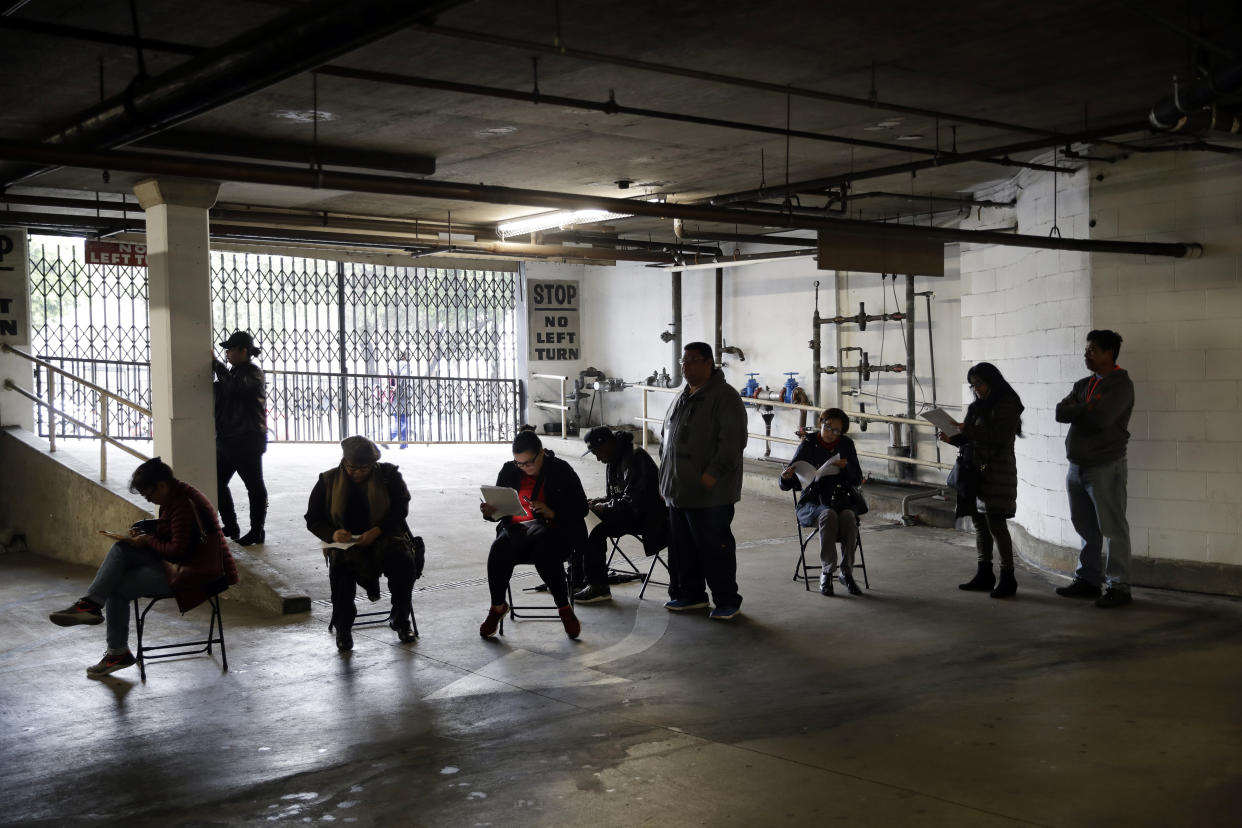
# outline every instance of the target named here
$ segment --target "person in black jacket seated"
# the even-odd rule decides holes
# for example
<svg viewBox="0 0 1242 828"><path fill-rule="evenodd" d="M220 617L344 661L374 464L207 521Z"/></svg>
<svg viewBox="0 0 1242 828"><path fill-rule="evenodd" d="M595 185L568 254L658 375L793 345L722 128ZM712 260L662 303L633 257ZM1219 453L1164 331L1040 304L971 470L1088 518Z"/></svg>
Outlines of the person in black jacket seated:
<svg viewBox="0 0 1242 828"><path fill-rule="evenodd" d="M237 331L219 346L225 349L229 366L213 358L212 366L215 377L213 387L216 433L217 489L220 516L224 535L244 546L264 543L268 496L263 477L262 460L267 444L264 374L251 358L260 353L248 331ZM241 536L229 483L235 472L240 476L246 488L249 502L250 531Z"/></svg>
<svg viewBox="0 0 1242 828"><path fill-rule="evenodd" d="M796 451L789 467L784 470L779 481L780 490L802 490L802 485L795 473L793 464L803 460L817 470L830 460L839 472L818 478L806 487L797 507L797 520L804 527L818 527L821 563L820 592L826 596L833 595L833 580L837 567L837 541L841 544L840 582L854 596L862 593L852 576L859 518L853 509L850 487L862 484L862 473L853 440L845 435L849 424L846 414L839 408L828 408L818 417L819 431L805 438Z"/></svg>
<svg viewBox="0 0 1242 828"><path fill-rule="evenodd" d="M1021 436L1021 415L1024 407L1018 395L994 365L983 361L969 369L967 379L975 395L956 434L938 433L939 439L960 448L959 463L964 463L970 468L965 472L958 471L958 515L971 517L976 531L977 571L974 578L958 587L970 591L989 591L992 598L1002 598L1014 595L1017 589L1012 552L1012 543L1006 520L1016 515L1017 475L1014 448L1016 437ZM1000 580L995 579L992 560L994 546L1000 557Z"/></svg>
<svg viewBox="0 0 1242 828"><path fill-rule="evenodd" d="M577 603L593 603L611 599L607 568L607 540L627 534L641 534L646 555L655 555L667 545L668 523L667 510L659 492L659 473L654 461L641 447L633 445L633 433L613 430L600 425L586 434L585 441L589 453L606 465L606 497L588 500L588 507L601 521L589 534L585 548L574 550L572 572L585 578L587 586L573 596Z"/></svg>
<svg viewBox="0 0 1242 828"><path fill-rule="evenodd" d="M333 609L330 627L335 629L337 646L342 652L353 649L352 626L357 612L354 603L356 584L364 587L371 601L379 600L379 575L386 574L392 603L390 626L404 643L416 639L411 627L412 589L419 574L407 520L411 496L397 465L379 462L380 450L370 439L355 435L342 441L343 459L338 466L320 474L310 496L305 520L308 530L325 542L354 543L348 548L326 548Z"/></svg>
<svg viewBox="0 0 1242 828"><path fill-rule="evenodd" d="M506 599L507 588L516 564L532 562L553 597L567 635L572 639L577 639L581 629L571 604L563 565L574 550L586 542L585 516L588 510L586 497L580 480L571 466L544 449L537 435L531 431L521 431L512 443L513 460L504 464L497 477L495 486L513 488L518 492L526 510L525 515L500 518L496 538L490 549L487 566L491 605L479 633L488 639L496 633L500 621L509 608ZM490 521L495 519L496 508L480 502L481 516Z"/></svg>

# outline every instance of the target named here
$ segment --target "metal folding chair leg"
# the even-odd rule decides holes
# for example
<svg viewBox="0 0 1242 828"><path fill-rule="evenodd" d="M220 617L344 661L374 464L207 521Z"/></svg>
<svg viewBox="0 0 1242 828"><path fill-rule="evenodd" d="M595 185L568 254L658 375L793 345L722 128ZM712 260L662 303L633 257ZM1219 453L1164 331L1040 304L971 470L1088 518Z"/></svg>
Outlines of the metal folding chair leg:
<svg viewBox="0 0 1242 828"><path fill-rule="evenodd" d="M667 581L659 581L654 579L654 572L657 564L663 566L667 575L670 575L667 563L663 558L663 552L658 552L651 556L651 562L648 571L644 577L644 582L639 594L640 601L644 598L646 588L653 584L666 587L671 584Z"/></svg>
<svg viewBox="0 0 1242 828"><path fill-rule="evenodd" d="M157 602L172 596L150 597L146 606L140 609L140 597L133 600L137 645L135 656L139 667L141 680L145 682L145 661L204 653L211 655L213 644L219 644L223 673L228 671L227 657L219 599L220 592L208 596L206 603L211 607L211 614L208 634L206 639L151 646L144 644L144 636L147 614ZM172 652L157 652L171 649Z"/></svg>
<svg viewBox="0 0 1242 828"><path fill-rule="evenodd" d="M514 600L511 581L507 588L507 595L509 607L508 615L511 620L560 620L559 609L553 600L549 610L549 605L517 605ZM574 600L568 564L564 568L565 583L570 607L574 607ZM504 635L504 616L500 618L498 633Z"/></svg>

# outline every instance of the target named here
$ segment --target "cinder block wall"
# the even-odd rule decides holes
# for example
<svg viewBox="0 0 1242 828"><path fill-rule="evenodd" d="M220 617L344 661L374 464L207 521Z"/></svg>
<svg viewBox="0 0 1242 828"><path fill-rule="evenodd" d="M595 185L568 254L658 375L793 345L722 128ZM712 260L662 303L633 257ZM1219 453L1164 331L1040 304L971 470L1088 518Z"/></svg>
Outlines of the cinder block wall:
<svg viewBox="0 0 1242 828"><path fill-rule="evenodd" d="M1206 255L1198 260L962 246L962 364L985 360L995 362L1024 398L1026 439L1018 441L1019 493L1017 521L1030 541L1022 551L1036 562L1064 571L1080 542L1070 523L1064 488L1064 427L1053 421L1054 406L1085 371L1081 355L1086 333L1093 328L1113 328L1125 338L1119 362L1136 382L1136 407L1131 422L1129 506L1137 584L1242 594L1242 437L1238 435L1242 346L1242 226L1242 172L1234 161L1204 154L1138 156L1116 164L1099 164L1058 180L1055 221L1064 236L1151 241L1199 241ZM1051 175L1025 173L989 196L1011 193L1018 201L1010 215L985 214L988 224L975 220L963 226L980 227L1015 224L1020 233L1047 235L1054 224Z"/></svg>
<svg viewBox="0 0 1242 828"><path fill-rule="evenodd" d="M1125 338L1119 363L1131 373L1136 385L1136 409L1131 425L1130 470L1130 511L1136 554L1149 559L1175 560L1217 572L1221 566L1242 568L1242 441L1239 390L1242 371L1242 169L1233 158L1207 153L1172 153L1153 156L1138 156L1117 164L1093 166L1090 194L1093 238L1157 241L1197 241L1205 246L1204 258L1183 260L1095 255L1092 264L1092 325L1116 329Z"/></svg>
<svg viewBox="0 0 1242 828"><path fill-rule="evenodd" d="M1011 247L964 245L961 252L963 295L961 300L963 377L969 365L986 360L996 365L1018 392L1024 401L1023 429L1026 436L1015 444L1019 473L1017 522L1036 538L1053 544L1077 547L1078 543L1070 521L1065 491L1064 426L1055 422L1054 409L1075 381L1085 374L1081 355L1085 333L1091 329L1090 258L1088 254ZM989 211L962 224L969 229L1015 228L1022 234L1049 235L1054 223L1052 175L1022 175L991 197L1006 195L1018 201L1013 211ZM1084 170L1072 176L1060 176L1057 185L1055 223L1063 236L1087 236L1088 171ZM963 399L972 398L964 387Z"/></svg>

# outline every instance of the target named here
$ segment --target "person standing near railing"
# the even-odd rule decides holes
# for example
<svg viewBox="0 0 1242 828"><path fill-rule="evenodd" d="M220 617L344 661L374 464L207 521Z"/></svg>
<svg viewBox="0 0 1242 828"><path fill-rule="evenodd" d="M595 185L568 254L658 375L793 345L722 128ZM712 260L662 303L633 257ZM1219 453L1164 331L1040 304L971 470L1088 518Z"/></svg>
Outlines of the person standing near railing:
<svg viewBox="0 0 1242 828"><path fill-rule="evenodd" d="M225 351L229 366L213 358L217 477L219 511L225 535L244 546L264 543L268 496L263 477L262 458L267 445L264 374L251 359L260 353L249 332L237 331L220 345ZM250 531L242 536L228 483L235 472L240 476L247 490L250 510Z"/></svg>

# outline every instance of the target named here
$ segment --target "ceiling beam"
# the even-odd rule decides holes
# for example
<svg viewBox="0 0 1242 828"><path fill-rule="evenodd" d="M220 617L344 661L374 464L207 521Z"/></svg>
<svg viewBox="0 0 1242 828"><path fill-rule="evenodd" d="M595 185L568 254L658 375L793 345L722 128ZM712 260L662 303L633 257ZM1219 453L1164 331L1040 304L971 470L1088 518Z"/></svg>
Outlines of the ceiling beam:
<svg viewBox="0 0 1242 828"><path fill-rule="evenodd" d="M433 175L436 170L436 159L430 156L354 149L349 147L301 142L273 141L210 133L167 131L134 143L135 147L228 158L235 158L293 163L311 167L318 165L341 168L421 175Z"/></svg>
<svg viewBox="0 0 1242 828"><path fill-rule="evenodd" d="M977 161L997 156L1005 157L1012 153L1036 151L1048 147L1048 141L1034 140L962 153L952 160L934 158L852 172L816 179L802 181L715 196L701 200L714 206L722 206L739 202L763 200L801 192L813 192L865 180L906 173L916 174L920 171L948 165ZM1137 122L1109 126L1080 132L1067 136L1068 143L1086 143L1113 136L1148 130L1146 123Z"/></svg>
<svg viewBox="0 0 1242 828"><path fill-rule="evenodd" d="M45 138L43 143L80 148L110 148L136 141L279 82L391 34L393 30L457 4L461 0L356 0L350 4L333 0L314 0L186 61L156 77L138 77L124 91L79 114L69 126ZM0 181L10 184L43 170L39 167L13 168L0 168Z"/></svg>
<svg viewBox="0 0 1242 828"><path fill-rule="evenodd" d="M177 176L311 189L324 189L491 204L528 206L549 209L592 209L657 218L769 226L777 219L788 229L835 230L850 226L874 230L875 223L849 219L758 213L694 204L663 203L550 191L317 170L188 159L167 156L103 150L81 150L0 139L0 159L163 176ZM961 242L1032 248L1196 258L1202 255L1202 246L1196 243L1135 242L1061 238L961 229L889 224L892 233L945 243Z"/></svg>

